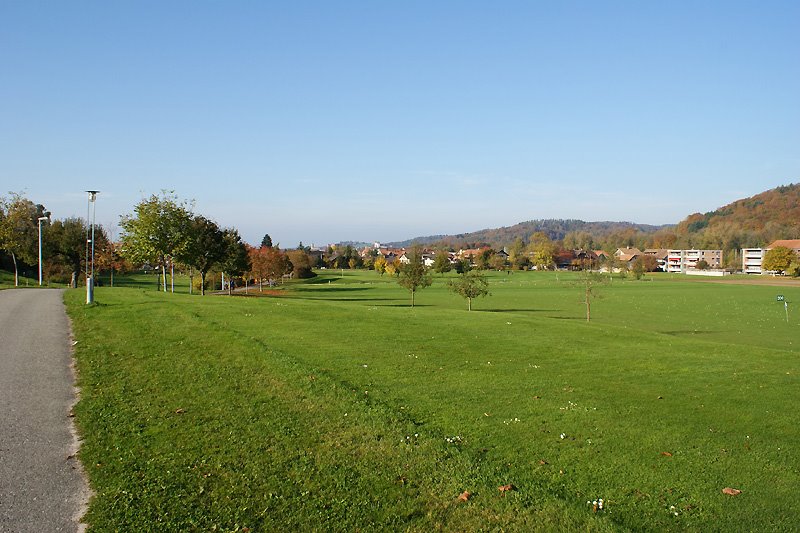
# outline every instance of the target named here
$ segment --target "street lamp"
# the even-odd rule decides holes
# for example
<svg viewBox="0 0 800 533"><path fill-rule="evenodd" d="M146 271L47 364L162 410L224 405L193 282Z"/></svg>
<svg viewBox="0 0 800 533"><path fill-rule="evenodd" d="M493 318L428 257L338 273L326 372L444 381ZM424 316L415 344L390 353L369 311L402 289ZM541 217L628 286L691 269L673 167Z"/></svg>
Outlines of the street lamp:
<svg viewBox="0 0 800 533"><path fill-rule="evenodd" d="M39 286L42 286L42 222L50 218L45 216L43 217L38 217L38 266L39 282Z"/></svg>
<svg viewBox="0 0 800 533"><path fill-rule="evenodd" d="M90 239L87 239L86 261L87 271L86 288L87 292L86 299L86 304L92 304L94 300L93 296L94 282L94 242L96 206L95 202L98 191L94 190L88 190L87 217L87 224L89 221L89 213L91 208L95 208L92 211L91 234ZM91 271L89 268L89 243L91 243Z"/></svg>

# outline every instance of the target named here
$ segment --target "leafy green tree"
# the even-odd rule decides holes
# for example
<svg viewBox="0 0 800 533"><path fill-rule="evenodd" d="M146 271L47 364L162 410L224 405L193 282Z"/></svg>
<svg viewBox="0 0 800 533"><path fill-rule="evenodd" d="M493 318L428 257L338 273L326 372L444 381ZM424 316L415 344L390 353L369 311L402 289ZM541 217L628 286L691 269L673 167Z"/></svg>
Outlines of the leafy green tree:
<svg viewBox="0 0 800 533"><path fill-rule="evenodd" d="M217 264L224 260L227 251L223 233L216 223L200 215L195 215L185 227L185 242L177 254L177 259L182 263L198 271L201 277L200 289L201 295L205 295L206 277L207 273Z"/></svg>
<svg viewBox="0 0 800 533"><path fill-rule="evenodd" d="M419 290L431 285L432 281L431 276L422 262L421 251L419 247L415 246L411 250L408 256L409 260L407 264L400 265L398 283L411 292L411 307L414 307L415 301L415 293Z"/></svg>
<svg viewBox="0 0 800 533"><path fill-rule="evenodd" d="M269 234L265 234L262 240L261 245L262 248L270 248L274 245L273 244L272 240Z"/></svg>
<svg viewBox="0 0 800 533"><path fill-rule="evenodd" d="M784 273L789 270L793 262L798 262L798 256L792 249L782 246L778 246L767 251L762 262L762 267L764 270Z"/></svg>
<svg viewBox="0 0 800 533"><path fill-rule="evenodd" d="M709 269L710 266L708 262L703 259L699 259L695 264L695 269L700 270L705 270Z"/></svg>
<svg viewBox="0 0 800 533"><path fill-rule="evenodd" d="M432 266L433 271L443 275L448 272L452 269L452 265L450 261L449 254L447 251L442 249L443 250L439 250L435 253L434 262Z"/></svg>
<svg viewBox="0 0 800 533"><path fill-rule="evenodd" d="M242 241L237 229L229 228L222 231L223 252L222 257L216 266L228 276L229 281L228 290L229 295L232 295L233 284L232 282L235 277L239 277L250 270L251 267L246 245Z"/></svg>
<svg viewBox="0 0 800 533"><path fill-rule="evenodd" d="M463 259L458 259L454 265L454 269L458 274L462 274L471 270L472 268L470 261L465 258L461 258Z"/></svg>
<svg viewBox="0 0 800 533"><path fill-rule="evenodd" d="M68 281L71 287L77 287L78 282L86 255L87 237L87 226L83 219L73 217L62 220L54 220L43 233L43 253L47 258L44 269L49 280ZM96 231L95 240L101 240L102 231Z"/></svg>
<svg viewBox="0 0 800 533"><path fill-rule="evenodd" d="M448 284L450 290L455 293L460 295L468 300L468 311L471 311L472 299L489 295L488 284L488 280L485 275L478 271L468 271L458 277L457 280L451 280Z"/></svg>
<svg viewBox="0 0 800 533"><path fill-rule="evenodd" d="M49 215L42 205L35 204L19 194L13 193L10 199L0 198L0 248L6 251L11 256L14 267L15 279L15 286L19 286L18 259L29 265L37 264L38 258L38 218Z"/></svg>
<svg viewBox="0 0 800 533"><path fill-rule="evenodd" d="M187 202L179 202L173 192L162 191L161 196L154 195L138 203L134 209L134 214L122 216L120 225L123 229L122 240L124 253L131 262L140 264L146 262L161 268L163 276L163 290L167 292L166 281L166 267L174 257L180 255L187 242L189 233L188 227L191 222L191 210Z"/></svg>

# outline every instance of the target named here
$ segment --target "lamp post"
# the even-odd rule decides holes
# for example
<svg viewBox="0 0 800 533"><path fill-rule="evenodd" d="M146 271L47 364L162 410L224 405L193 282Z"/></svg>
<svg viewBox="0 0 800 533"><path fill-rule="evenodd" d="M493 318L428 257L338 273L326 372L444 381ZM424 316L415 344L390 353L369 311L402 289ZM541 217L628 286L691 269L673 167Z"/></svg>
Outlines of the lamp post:
<svg viewBox="0 0 800 533"><path fill-rule="evenodd" d="M94 284L94 242L96 206L95 202L98 191L94 190L88 190L87 217L87 225L89 222L89 213L92 207L93 208L92 215L91 230L90 237L87 241L86 260L86 269L87 273L86 286L87 293L86 298L86 304L92 304L94 300L93 294ZM91 270L89 267L89 243L91 243Z"/></svg>
<svg viewBox="0 0 800 533"><path fill-rule="evenodd" d="M42 222L50 219L47 217L38 217L38 266L39 282L39 286L42 286L42 226Z"/></svg>

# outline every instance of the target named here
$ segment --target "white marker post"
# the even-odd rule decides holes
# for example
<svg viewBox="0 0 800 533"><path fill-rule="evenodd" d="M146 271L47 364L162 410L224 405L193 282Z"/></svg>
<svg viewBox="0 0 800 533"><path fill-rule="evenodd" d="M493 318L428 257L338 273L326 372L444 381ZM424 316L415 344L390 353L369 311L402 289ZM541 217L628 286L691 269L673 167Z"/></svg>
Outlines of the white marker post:
<svg viewBox="0 0 800 533"><path fill-rule="evenodd" d="M784 295L777 295L776 297L776 301L779 302L783 302L784 304L785 313L786 317L787 324L789 323L788 306L788 302L785 298Z"/></svg>

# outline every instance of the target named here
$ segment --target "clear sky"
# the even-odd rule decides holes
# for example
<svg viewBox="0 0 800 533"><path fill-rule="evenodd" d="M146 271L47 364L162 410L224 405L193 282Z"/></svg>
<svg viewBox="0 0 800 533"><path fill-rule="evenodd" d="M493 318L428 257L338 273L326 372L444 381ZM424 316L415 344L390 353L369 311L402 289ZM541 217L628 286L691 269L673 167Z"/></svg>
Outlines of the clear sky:
<svg viewBox="0 0 800 533"><path fill-rule="evenodd" d="M225 226L235 226L254 245L267 232L283 246L351 240L400 240L422 235L463 232L541 218L676 223L692 212L708 210L800 178L800 1L691 2L589 1L294 1L0 1L0 193L16 191L49 208L55 217L86 216L86 189L98 189L97 222L112 226L142 198L165 188L196 202L196 210Z"/></svg>

